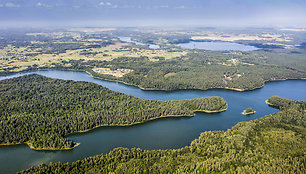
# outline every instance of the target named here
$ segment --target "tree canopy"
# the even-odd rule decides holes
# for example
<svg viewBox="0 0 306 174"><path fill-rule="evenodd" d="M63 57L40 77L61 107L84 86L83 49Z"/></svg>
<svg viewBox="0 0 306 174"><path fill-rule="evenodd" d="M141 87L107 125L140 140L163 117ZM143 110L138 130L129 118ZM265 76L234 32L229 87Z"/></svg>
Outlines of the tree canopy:
<svg viewBox="0 0 306 174"><path fill-rule="evenodd" d="M282 108L280 112L255 120L239 123L232 128L226 131L210 131L202 133L199 138L193 141L190 146L174 150L148 150L120 148L115 149L109 153L91 157L71 163L51 163L48 165L43 164L37 167L33 167L20 173L126 173L224 173L306 173L305 159L306 141L305 137L306 133L305 127L306 123L305 115L306 101L290 101L290 104ZM278 104L288 100L286 99L279 99Z"/></svg>
<svg viewBox="0 0 306 174"><path fill-rule="evenodd" d="M47 78L43 76L34 74L0 81L0 144L5 145L26 143L32 148L38 150L48 149L52 150L61 149L71 149L77 144L68 140L65 136L72 133L86 131L101 126L125 126L133 124L142 123L146 121L163 117L178 116L193 116L195 111L212 112L220 112L226 110L227 106L225 101L220 97L212 97L174 101L161 101L142 99L110 90L97 84L85 82L79 82Z"/></svg>

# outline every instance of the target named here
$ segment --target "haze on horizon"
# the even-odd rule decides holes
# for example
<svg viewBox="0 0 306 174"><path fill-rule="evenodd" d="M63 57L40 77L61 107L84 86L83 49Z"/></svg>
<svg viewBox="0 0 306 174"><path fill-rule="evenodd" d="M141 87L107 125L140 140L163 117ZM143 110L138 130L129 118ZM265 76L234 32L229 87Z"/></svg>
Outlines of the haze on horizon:
<svg viewBox="0 0 306 174"><path fill-rule="evenodd" d="M102 26L220 26L233 27L262 26L269 27L273 26L282 27L306 27L306 0L153 0L155 1L147 0L0 0L0 27L47 26L91 26L95 27Z"/></svg>

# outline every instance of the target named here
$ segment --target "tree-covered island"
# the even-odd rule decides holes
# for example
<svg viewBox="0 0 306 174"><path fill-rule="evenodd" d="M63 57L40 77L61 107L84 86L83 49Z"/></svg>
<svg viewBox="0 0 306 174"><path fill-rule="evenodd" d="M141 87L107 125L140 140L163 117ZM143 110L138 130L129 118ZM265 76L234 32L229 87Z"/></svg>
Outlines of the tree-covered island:
<svg viewBox="0 0 306 174"><path fill-rule="evenodd" d="M241 114L246 115L254 114L256 111L249 107L250 108L245 109Z"/></svg>

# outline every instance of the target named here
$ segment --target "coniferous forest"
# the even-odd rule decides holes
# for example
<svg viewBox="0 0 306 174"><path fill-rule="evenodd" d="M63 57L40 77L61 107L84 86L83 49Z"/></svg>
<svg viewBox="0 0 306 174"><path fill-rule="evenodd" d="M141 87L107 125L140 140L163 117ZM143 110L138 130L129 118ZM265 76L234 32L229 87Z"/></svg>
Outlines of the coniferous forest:
<svg viewBox="0 0 306 174"><path fill-rule="evenodd" d="M209 173L238 174L306 174L306 5L306 0L144 0L0 0L0 174L26 173L51 174L203 174Z"/></svg>
<svg viewBox="0 0 306 174"><path fill-rule="evenodd" d="M37 167L33 167L20 173L224 173L306 173L305 159L306 141L305 142L306 131L305 127L306 123L305 115L306 101L293 101L278 97L272 97L267 101L280 108L280 112L255 120L239 123L232 128L226 131L211 131L202 133L199 138L193 141L190 146L175 150L148 150L120 148L116 148L108 154L91 157L71 163L51 163L48 165L43 164Z"/></svg>
<svg viewBox="0 0 306 174"><path fill-rule="evenodd" d="M220 97L212 97L175 101L158 101L138 98L113 91L96 84L85 82L78 82L47 78L43 76L34 74L0 81L0 116L1 120L0 125L0 144L6 145L26 143L32 148L38 150L61 150L70 149L76 146L76 143L68 140L65 136L72 133L86 131L101 126L125 126L135 124L162 117L181 116L193 116L195 111L210 112L220 112L227 109L226 102Z"/></svg>

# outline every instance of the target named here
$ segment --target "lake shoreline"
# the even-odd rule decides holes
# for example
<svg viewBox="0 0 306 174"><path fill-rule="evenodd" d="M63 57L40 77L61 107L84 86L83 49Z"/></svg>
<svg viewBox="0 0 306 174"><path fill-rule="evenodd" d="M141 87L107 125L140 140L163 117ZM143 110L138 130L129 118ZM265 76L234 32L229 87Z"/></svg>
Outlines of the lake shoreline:
<svg viewBox="0 0 306 174"><path fill-rule="evenodd" d="M218 110L211 110L213 111L207 110L192 110L193 114L189 115L169 115L152 118L145 120L141 122L130 123L126 124L105 124L94 127L89 129L73 132L66 135L63 137L68 137L68 136L76 134L85 133L101 127L124 127L142 124L152 121L164 118L179 118L190 117L194 117L196 112L201 112L210 114L223 112L227 110L228 109L228 105L226 103L226 108ZM82 143L74 143L76 144L72 147L66 148L35 148L31 143L27 142L24 142L20 143L10 143L0 144L0 148L2 146L9 146L25 144L31 148L32 150L41 151L55 151L72 150L76 147L80 145Z"/></svg>
<svg viewBox="0 0 306 174"><path fill-rule="evenodd" d="M188 88L182 89L174 89L170 90L162 89L149 88L145 88L139 85L130 84L130 83L119 80L111 80L97 76L94 75L88 71L83 71L81 72L85 72L88 74L92 77L96 79L108 81L121 83L126 85L131 86L137 87L142 90L145 91L161 91L170 92L182 90L197 90L204 91L218 89L222 89L241 92L247 91L251 91L262 88L265 86L265 83L281 81L290 80L306 80L306 76L305 78L289 78L281 79L267 80L263 81L263 85L262 85L258 87L241 89L241 88L220 87L215 87L203 89Z"/></svg>
<svg viewBox="0 0 306 174"><path fill-rule="evenodd" d="M164 89L146 88L139 85L137 85L122 81L118 79L119 80L113 79L109 79L94 75L89 71L87 70L64 69L59 69L61 68L57 69L46 69L25 71L15 72L10 72L7 74L0 74L0 77L25 73L30 73L38 71L67 71L84 72L86 73L95 79L112 82L115 82L130 86L136 87L144 91L160 91L171 92L183 90L195 90L204 91L218 89L222 89L227 90L240 92L251 91L262 88L265 86L265 83L282 81L289 80L306 80L306 76L305 78L290 78L280 79L264 80L262 85L257 87L251 88L247 88L243 89L239 88L221 87L214 87L202 89L190 88L186 88L178 89L180 88L170 90Z"/></svg>
<svg viewBox="0 0 306 174"><path fill-rule="evenodd" d="M8 146L21 145L26 144L30 149L38 151L58 151L67 150L71 150L80 145L82 143L74 143L76 144L72 147L62 148L35 148L32 144L32 143L27 142L23 142L21 143L10 143L0 144L0 148L2 146Z"/></svg>
<svg viewBox="0 0 306 174"><path fill-rule="evenodd" d="M201 110L194 110L192 115L174 115L162 116L154 118L152 118L145 120L141 122L138 122L126 124L110 124L112 125L106 124L97 126L93 128L84 130L71 133L70 133L64 136L67 137L76 134L85 133L93 130L98 128L105 127L126 127L135 125L144 124L148 122L164 118L182 118L186 117L186 118L190 117L194 117L196 112L202 112L210 114L223 112L227 110L228 109L227 104L225 109L215 110L216 111Z"/></svg>
<svg viewBox="0 0 306 174"><path fill-rule="evenodd" d="M198 113L193 117L166 118L144 124L140 124L130 127L126 126L114 127L108 126L95 129L86 133L81 133L69 134L67 138L75 143L82 143L73 150L59 151L45 150L33 150L24 144L13 146L0 147L0 155L7 155L11 158L3 158L1 168L16 172L24 169L44 163L55 162L59 161L64 162L70 162L80 160L96 154L106 154L116 147L139 148L147 150L170 149L174 149L181 148L186 146L203 132L216 131L225 131L240 122L244 122L262 117L277 112L274 108L270 107L263 102L273 95L271 94L297 100L305 100L305 88L304 88L306 81L298 80L291 80L273 83L267 83L263 89L243 93L226 90L208 90L204 92L203 90L183 90L172 93L162 92L150 92L142 91L135 87L122 85L122 83L94 80L93 77L82 71L43 71L34 73L53 78L58 78L77 81L87 81L104 86L112 90L117 91L144 99L163 100L161 101L190 99L194 98L212 96L222 96L228 103L229 107L226 112L211 115ZM257 113L250 116L242 116L241 113L247 106L256 109ZM18 76L25 75L20 73ZM9 78L15 77L11 75Z"/></svg>
<svg viewBox="0 0 306 174"><path fill-rule="evenodd" d="M270 99L266 99L268 100L265 100L265 103L274 108L280 109L279 108L279 107L273 104L268 101Z"/></svg>
<svg viewBox="0 0 306 174"><path fill-rule="evenodd" d="M257 112L255 111L246 113L244 110L241 114L244 115L248 115L255 114Z"/></svg>

